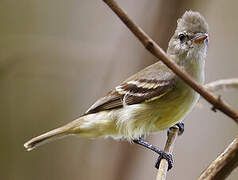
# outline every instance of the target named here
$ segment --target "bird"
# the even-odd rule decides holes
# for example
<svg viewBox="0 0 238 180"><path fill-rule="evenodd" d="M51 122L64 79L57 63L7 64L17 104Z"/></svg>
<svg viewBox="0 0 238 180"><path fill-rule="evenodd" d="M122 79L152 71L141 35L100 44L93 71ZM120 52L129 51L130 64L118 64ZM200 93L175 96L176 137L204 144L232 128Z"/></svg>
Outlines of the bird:
<svg viewBox="0 0 238 180"><path fill-rule="evenodd" d="M83 114L73 121L63 126L45 133L30 140L23 145L29 151L51 140L71 135L76 135L87 138L110 137L118 139L126 140L130 142L135 142L146 147L141 137L166 129L182 121L194 107L198 101L200 95L196 92L162 62L158 61L133 75L121 83L104 96L98 100ZM184 71L200 84L204 84L205 80L205 62L208 45L208 24L205 19L200 13L189 10L185 12L177 22L177 27L169 42L167 52L168 57L173 61Z"/></svg>

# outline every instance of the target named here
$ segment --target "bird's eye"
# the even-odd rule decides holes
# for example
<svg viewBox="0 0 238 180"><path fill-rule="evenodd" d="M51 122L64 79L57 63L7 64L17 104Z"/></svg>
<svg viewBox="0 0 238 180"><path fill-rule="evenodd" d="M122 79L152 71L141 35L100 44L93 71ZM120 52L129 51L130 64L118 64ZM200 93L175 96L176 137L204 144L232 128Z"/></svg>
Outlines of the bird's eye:
<svg viewBox="0 0 238 180"><path fill-rule="evenodd" d="M180 40L180 41L184 41L186 37L184 34L179 34L179 36L178 36Z"/></svg>

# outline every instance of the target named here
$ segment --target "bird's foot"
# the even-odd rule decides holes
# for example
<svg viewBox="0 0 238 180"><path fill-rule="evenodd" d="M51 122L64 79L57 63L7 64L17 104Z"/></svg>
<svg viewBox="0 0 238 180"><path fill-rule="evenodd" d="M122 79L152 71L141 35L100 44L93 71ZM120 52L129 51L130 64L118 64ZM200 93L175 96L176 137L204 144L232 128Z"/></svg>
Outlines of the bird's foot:
<svg viewBox="0 0 238 180"><path fill-rule="evenodd" d="M174 126L169 128L167 132L167 136L169 133L169 132L171 129L172 128L175 126L177 126L179 128L179 132L178 135L182 135L184 131L184 123L182 122L180 122L174 125Z"/></svg>
<svg viewBox="0 0 238 180"><path fill-rule="evenodd" d="M151 144L150 144L142 139L143 138L138 138L140 139L133 140L133 142L147 148L148 149L149 149L157 153L159 156L156 162L155 166L158 170L159 166L159 165L162 159L166 159L168 162L168 170L170 170L173 166L173 162L172 155L167 153L164 151L155 146L154 146Z"/></svg>
<svg viewBox="0 0 238 180"><path fill-rule="evenodd" d="M166 159L168 163L168 172L173 166L173 160L172 155L167 153L163 151L162 150L159 154L159 156L156 162L155 167L158 169L160 165L160 163L162 159Z"/></svg>

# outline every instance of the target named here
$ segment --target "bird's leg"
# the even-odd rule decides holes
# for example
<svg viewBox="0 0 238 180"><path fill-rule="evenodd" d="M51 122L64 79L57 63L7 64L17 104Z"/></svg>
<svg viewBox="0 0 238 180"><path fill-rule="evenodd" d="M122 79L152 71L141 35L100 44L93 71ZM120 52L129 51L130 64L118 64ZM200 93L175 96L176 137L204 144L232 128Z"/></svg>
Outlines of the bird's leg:
<svg viewBox="0 0 238 180"><path fill-rule="evenodd" d="M182 135L184 131L184 123L182 122L180 122L176 124L173 126L177 126L179 128L179 132L178 135ZM171 126L168 130L167 134L168 134L172 127Z"/></svg>
<svg viewBox="0 0 238 180"><path fill-rule="evenodd" d="M157 153L158 155L159 153L159 156L156 162L155 166L158 170L160 162L162 159L166 159L168 162L168 170L170 170L172 168L173 164L173 162L172 155L167 153L166 152L162 150L157 147L156 147L151 144L150 144L142 139L143 138L138 138L140 139L133 140L133 142L144 147L146 147L146 148L151 150Z"/></svg>

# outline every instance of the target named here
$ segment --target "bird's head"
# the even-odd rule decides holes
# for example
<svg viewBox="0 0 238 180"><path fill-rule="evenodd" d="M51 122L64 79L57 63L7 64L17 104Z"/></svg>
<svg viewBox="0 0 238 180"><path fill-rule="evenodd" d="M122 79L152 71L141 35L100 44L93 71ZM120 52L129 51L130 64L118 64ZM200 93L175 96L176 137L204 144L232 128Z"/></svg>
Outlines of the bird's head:
<svg viewBox="0 0 238 180"><path fill-rule="evenodd" d="M208 25L206 21L203 16L201 16L199 12L194 12L190 10L191 11L186 11L182 17L182 18L178 19L177 23L177 27L175 33L171 39L169 43L168 50L168 54L177 56L178 57L182 57L182 59L188 59L186 58L192 59L205 59L207 49L208 41Z"/></svg>

